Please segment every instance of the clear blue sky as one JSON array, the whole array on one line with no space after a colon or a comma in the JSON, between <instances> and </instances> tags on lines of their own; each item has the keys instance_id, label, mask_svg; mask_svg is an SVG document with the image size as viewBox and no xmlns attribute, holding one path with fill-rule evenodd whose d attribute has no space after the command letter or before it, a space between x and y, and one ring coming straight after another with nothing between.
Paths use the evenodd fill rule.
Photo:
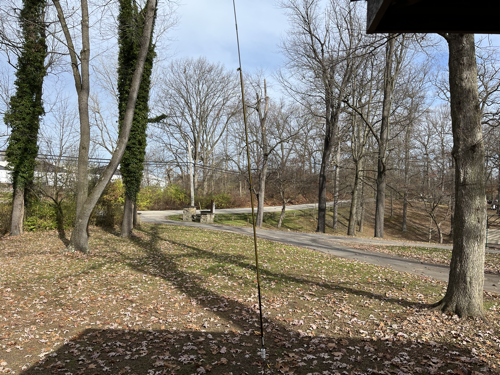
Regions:
<instances>
[{"instance_id":1,"label":"clear blue sky","mask_svg":"<svg viewBox=\"0 0 500 375\"><path fill-rule=\"evenodd\" d=\"M192 57L205 56L210 62L220 62L230 69L238 67L234 16L232 0L183 0L177 12L180 18L178 26L170 34L175 40L172 47L176 57ZM268 73L278 68L281 62L278 46L281 37L286 31L288 27L286 18L283 11L277 7L274 0L236 0L243 70L247 72L251 72L257 69L262 69Z\"/></svg>"},{"instance_id":2,"label":"clear blue sky","mask_svg":"<svg viewBox=\"0 0 500 375\"><path fill-rule=\"evenodd\" d=\"M172 58L205 56L210 62L221 62L229 69L236 70L238 66L235 26L232 0L180 0L177 14L179 21L176 27L168 32L168 38L173 40L168 55L173 54ZM274 0L236 0L243 68L244 72L251 73L261 69L269 75L280 66L282 60L278 50L278 45L281 37L286 31L288 27L286 18L283 11L277 7ZM76 95L72 78L69 73L60 76L57 84L59 92L66 92L70 97L72 102L76 105ZM54 76L48 77L45 91L47 106L53 96L54 86L48 83L54 81ZM4 142L6 129L3 123L3 116L0 115L0 149L5 148ZM15 71L6 67L4 56L0 54L0 64L6 68L12 77ZM91 48L94 54L100 49L95 43ZM0 113L3 108L5 103L0 103ZM160 0L160 5L164 2L169 0Z\"/></svg>"}]
</instances>

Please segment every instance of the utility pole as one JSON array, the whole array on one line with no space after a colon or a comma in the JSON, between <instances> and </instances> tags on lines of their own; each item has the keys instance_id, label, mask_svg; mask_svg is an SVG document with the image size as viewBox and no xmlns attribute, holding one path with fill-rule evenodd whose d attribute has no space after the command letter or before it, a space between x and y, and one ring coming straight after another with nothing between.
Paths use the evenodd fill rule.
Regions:
<instances>
[{"instance_id":1,"label":"utility pole","mask_svg":"<svg viewBox=\"0 0 500 375\"><path fill-rule=\"evenodd\" d=\"M193 207L195 206L194 195L194 183L193 168L192 157L190 140L188 140L189 157L190 175L190 181L191 201L191 207Z\"/></svg>"}]
</instances>

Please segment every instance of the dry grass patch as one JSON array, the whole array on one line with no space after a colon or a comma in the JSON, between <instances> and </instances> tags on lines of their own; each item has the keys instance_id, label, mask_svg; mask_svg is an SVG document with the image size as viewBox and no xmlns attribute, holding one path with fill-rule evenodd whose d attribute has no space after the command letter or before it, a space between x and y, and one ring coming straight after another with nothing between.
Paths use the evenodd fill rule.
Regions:
<instances>
[{"instance_id":1,"label":"dry grass patch","mask_svg":"<svg viewBox=\"0 0 500 375\"><path fill-rule=\"evenodd\" d=\"M358 262L343 260L312 251L265 241L259 241L262 282L267 359L263 364L257 354L260 344L252 241L249 237L185 227L144 225L130 241L97 229L92 230L90 255L66 254L56 233L27 234L19 238L1 239L0 246L2 269L0 276L0 371L20 374L260 374L366 374L419 373L498 374L500 357L500 298L486 294L487 312L485 319L460 320L456 317L428 310L425 304L438 301L445 289L443 283Z\"/></svg>"}]
</instances>

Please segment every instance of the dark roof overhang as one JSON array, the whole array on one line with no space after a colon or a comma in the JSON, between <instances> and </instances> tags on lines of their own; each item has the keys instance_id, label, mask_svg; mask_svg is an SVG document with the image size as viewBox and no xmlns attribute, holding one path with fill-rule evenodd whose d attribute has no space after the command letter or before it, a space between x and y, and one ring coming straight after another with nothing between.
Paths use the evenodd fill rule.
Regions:
<instances>
[{"instance_id":1,"label":"dark roof overhang","mask_svg":"<svg viewBox=\"0 0 500 375\"><path fill-rule=\"evenodd\" d=\"M458 0L367 0L367 33L471 33L500 34L500 0L478 0L474 1Z\"/></svg>"}]
</instances>

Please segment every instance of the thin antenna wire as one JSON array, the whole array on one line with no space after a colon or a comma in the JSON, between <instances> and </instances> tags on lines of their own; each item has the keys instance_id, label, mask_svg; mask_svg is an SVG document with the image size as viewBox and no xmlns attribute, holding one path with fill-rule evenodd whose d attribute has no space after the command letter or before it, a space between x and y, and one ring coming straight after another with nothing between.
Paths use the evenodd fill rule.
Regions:
<instances>
[{"instance_id":1,"label":"thin antenna wire","mask_svg":"<svg viewBox=\"0 0 500 375\"><path fill-rule=\"evenodd\" d=\"M254 206L252 178L251 172L248 130L245 99L244 92L244 85L241 60L238 26L236 12L235 0L233 0L233 4L235 21L236 32L238 52L239 66L238 70L240 75L243 109L243 113L245 128L247 159L249 179L252 215L252 220L256 267L259 309L260 319L261 341L261 357L265 362L266 356L264 341L264 335L263 320L261 296L260 278L258 254L257 240L255 219Z\"/></svg>"}]
</instances>

